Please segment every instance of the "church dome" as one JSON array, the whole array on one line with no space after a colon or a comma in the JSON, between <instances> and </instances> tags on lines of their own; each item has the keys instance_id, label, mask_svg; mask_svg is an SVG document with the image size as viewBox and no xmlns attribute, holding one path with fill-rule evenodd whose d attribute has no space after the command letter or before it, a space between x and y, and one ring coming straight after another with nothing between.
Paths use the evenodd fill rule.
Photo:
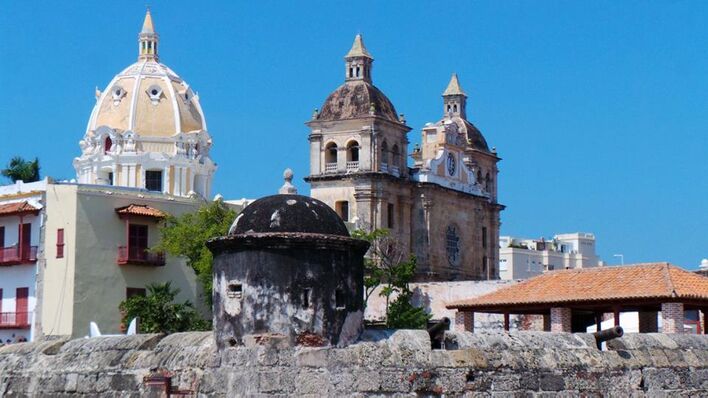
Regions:
<instances>
[{"instance_id":1,"label":"church dome","mask_svg":"<svg viewBox=\"0 0 708 398\"><path fill-rule=\"evenodd\" d=\"M355 38L352 47L345 56L346 65L345 82L329 95L314 119L323 121L351 119L370 116L377 116L395 122L400 123L394 106L384 93L374 86L371 78L373 58L364 45L362 36L358 34Z\"/></svg>"},{"instance_id":2,"label":"church dome","mask_svg":"<svg viewBox=\"0 0 708 398\"><path fill-rule=\"evenodd\" d=\"M393 105L383 92L368 82L361 80L354 80L346 82L335 90L325 101L316 120L337 120L363 117L371 115L379 116L392 121L398 122L397 114Z\"/></svg>"},{"instance_id":3,"label":"church dome","mask_svg":"<svg viewBox=\"0 0 708 398\"><path fill-rule=\"evenodd\" d=\"M306 196L289 194L279 194L265 197L257 200L248 206L240 213L230 234L235 235L254 233L306 233L343 236L349 237L348 231L344 223L334 210L323 202Z\"/></svg>"},{"instance_id":4,"label":"church dome","mask_svg":"<svg viewBox=\"0 0 708 398\"><path fill-rule=\"evenodd\" d=\"M121 133L130 130L144 137L170 137L176 134L206 130L206 124L198 98L187 83L168 67L159 62L157 50L158 36L154 31L152 19L148 11L140 36L140 50L138 62L129 66L113 78L103 92L97 92L97 102L91 114L86 132L93 131L102 126L106 126Z\"/></svg>"},{"instance_id":5,"label":"church dome","mask_svg":"<svg viewBox=\"0 0 708 398\"><path fill-rule=\"evenodd\" d=\"M482 151L489 152L489 148L485 138L480 131L472 123L465 119L458 116L454 116L449 119L443 119L440 123L441 125L445 123L446 120L450 120L457 125L460 132L465 134L467 138L469 145L473 148Z\"/></svg>"}]
</instances>

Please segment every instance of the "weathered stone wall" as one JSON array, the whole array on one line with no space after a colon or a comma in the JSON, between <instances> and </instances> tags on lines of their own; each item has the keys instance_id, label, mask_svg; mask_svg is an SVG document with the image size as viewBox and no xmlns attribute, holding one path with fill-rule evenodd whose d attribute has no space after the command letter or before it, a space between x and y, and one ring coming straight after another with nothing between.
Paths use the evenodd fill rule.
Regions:
<instances>
[{"instance_id":1,"label":"weathered stone wall","mask_svg":"<svg viewBox=\"0 0 708 398\"><path fill-rule=\"evenodd\" d=\"M161 396L143 382L153 369L168 370L174 387L189 396L215 396L219 397L291 395L330 396L527 396L689 396L693 397L708 396L708 336L649 334L634 334L609 342L609 351L598 351L591 335L532 332L488 334L448 333L446 340L447 350L431 350L427 333L423 331L367 331L364 341L346 348L295 348L281 349L271 346L237 347L216 354L212 333L186 333L167 336L145 335L17 344L0 348L0 396L82 397L86 396L119 397Z\"/></svg>"}]
</instances>

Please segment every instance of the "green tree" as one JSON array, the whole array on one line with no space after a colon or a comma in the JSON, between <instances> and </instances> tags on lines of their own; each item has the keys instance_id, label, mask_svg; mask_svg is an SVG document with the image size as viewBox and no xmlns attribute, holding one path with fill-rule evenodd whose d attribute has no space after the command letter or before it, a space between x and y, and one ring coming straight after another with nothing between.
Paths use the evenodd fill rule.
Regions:
<instances>
[{"instance_id":1,"label":"green tree","mask_svg":"<svg viewBox=\"0 0 708 398\"><path fill-rule=\"evenodd\" d=\"M34 182L40 180L40 168L38 159L36 158L32 161L28 161L19 156L15 156L10 161L7 167L0 172L4 176L10 179L13 183L19 180L26 182Z\"/></svg>"},{"instance_id":2,"label":"green tree","mask_svg":"<svg viewBox=\"0 0 708 398\"><path fill-rule=\"evenodd\" d=\"M187 259L187 263L195 272L199 281L203 288L204 299L208 306L211 306L212 294L212 264L213 258L211 252L206 246L206 241L212 238L226 235L236 216L236 212L228 207L222 200L216 200L202 207L195 212L182 214L180 217L168 216L161 228L162 240L152 250L156 252L166 252L175 256L183 256Z\"/></svg>"},{"instance_id":3,"label":"green tree","mask_svg":"<svg viewBox=\"0 0 708 398\"><path fill-rule=\"evenodd\" d=\"M120 303L119 308L123 316L123 323L127 325L133 318L139 318L140 332L149 333L168 333L199 330L209 330L211 323L201 318L189 300L182 303L173 303L180 289L173 289L169 281L165 283L154 283L147 286L147 292L146 296L135 295Z\"/></svg>"},{"instance_id":4,"label":"green tree","mask_svg":"<svg viewBox=\"0 0 708 398\"><path fill-rule=\"evenodd\" d=\"M370 251L364 261L365 273L364 283L365 287L365 305L378 286L382 286L379 294L386 298L386 322L388 328L424 328L431 316L422 308L416 307L410 304L413 294L409 286L414 277L417 263L414 255L402 251L398 242L391 236L389 231L385 229L376 229L370 232L357 230L352 233L353 237L365 240L371 243Z\"/></svg>"}]
</instances>

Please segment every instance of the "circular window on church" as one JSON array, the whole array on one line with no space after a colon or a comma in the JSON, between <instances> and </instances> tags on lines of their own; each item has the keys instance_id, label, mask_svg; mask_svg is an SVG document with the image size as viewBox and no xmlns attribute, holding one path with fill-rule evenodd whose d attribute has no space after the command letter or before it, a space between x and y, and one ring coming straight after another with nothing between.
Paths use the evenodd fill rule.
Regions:
<instances>
[{"instance_id":1,"label":"circular window on church","mask_svg":"<svg viewBox=\"0 0 708 398\"><path fill-rule=\"evenodd\" d=\"M459 266L461 261L460 244L460 240L457 226L452 224L447 227L446 232L446 252L448 261L451 266Z\"/></svg>"},{"instance_id":2,"label":"circular window on church","mask_svg":"<svg viewBox=\"0 0 708 398\"><path fill-rule=\"evenodd\" d=\"M447 160L447 169L448 173L451 177L455 175L456 167L456 160L455 156L451 153L448 153Z\"/></svg>"}]
</instances>

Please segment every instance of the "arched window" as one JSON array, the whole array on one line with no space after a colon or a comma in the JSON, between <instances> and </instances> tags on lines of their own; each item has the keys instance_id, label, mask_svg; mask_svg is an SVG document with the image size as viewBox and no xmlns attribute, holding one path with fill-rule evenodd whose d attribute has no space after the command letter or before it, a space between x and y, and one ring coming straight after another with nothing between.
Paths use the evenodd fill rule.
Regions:
<instances>
[{"instance_id":1,"label":"arched window","mask_svg":"<svg viewBox=\"0 0 708 398\"><path fill-rule=\"evenodd\" d=\"M350 141L347 145L347 161L350 162L358 162L359 160L359 145L357 141Z\"/></svg>"},{"instance_id":2,"label":"arched window","mask_svg":"<svg viewBox=\"0 0 708 398\"><path fill-rule=\"evenodd\" d=\"M106 137L105 141L104 142L104 154L110 152L112 145L112 140L109 138L111 137Z\"/></svg>"},{"instance_id":3,"label":"arched window","mask_svg":"<svg viewBox=\"0 0 708 398\"><path fill-rule=\"evenodd\" d=\"M478 169L477 172L477 182L478 184L482 184L483 180L482 181L482 176L481 169Z\"/></svg>"},{"instance_id":4,"label":"arched window","mask_svg":"<svg viewBox=\"0 0 708 398\"><path fill-rule=\"evenodd\" d=\"M381 145L381 162L382 166L385 165L387 166L389 162L389 155L388 146L385 140Z\"/></svg>"},{"instance_id":5,"label":"arched window","mask_svg":"<svg viewBox=\"0 0 708 398\"><path fill-rule=\"evenodd\" d=\"M490 190L491 184L491 180L490 175L487 171L485 178L485 190L489 192Z\"/></svg>"},{"instance_id":6,"label":"arched window","mask_svg":"<svg viewBox=\"0 0 708 398\"><path fill-rule=\"evenodd\" d=\"M453 107L453 112L457 112L457 105L456 103Z\"/></svg>"},{"instance_id":7,"label":"arched window","mask_svg":"<svg viewBox=\"0 0 708 398\"><path fill-rule=\"evenodd\" d=\"M400 154L398 145L394 144L394 146L392 148L392 159L391 161L392 165L398 167L399 165L400 158Z\"/></svg>"},{"instance_id":8,"label":"arched window","mask_svg":"<svg viewBox=\"0 0 708 398\"><path fill-rule=\"evenodd\" d=\"M337 146L334 142L330 142L332 143L327 144L325 152L325 172L335 172L337 168L337 160L338 150Z\"/></svg>"}]
</instances>

